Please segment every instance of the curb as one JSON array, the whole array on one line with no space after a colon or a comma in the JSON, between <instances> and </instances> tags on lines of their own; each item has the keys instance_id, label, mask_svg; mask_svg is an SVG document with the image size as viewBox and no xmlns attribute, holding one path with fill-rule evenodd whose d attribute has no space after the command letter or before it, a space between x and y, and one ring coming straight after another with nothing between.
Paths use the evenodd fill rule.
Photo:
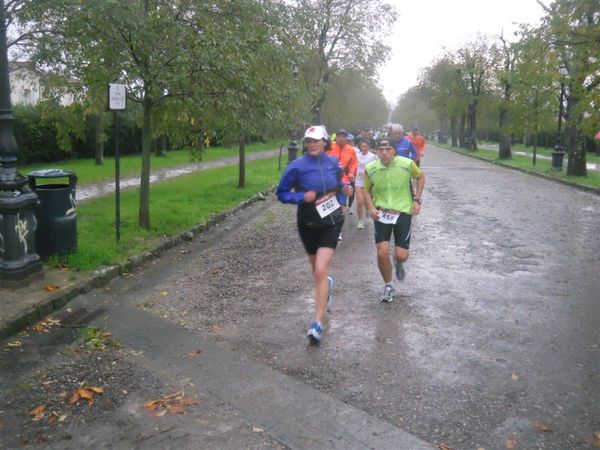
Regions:
<instances>
[{"instance_id":1,"label":"curb","mask_svg":"<svg viewBox=\"0 0 600 450\"><path fill-rule=\"evenodd\" d=\"M598 195L600 195L600 188L596 188L577 184L541 173L532 171L509 165L499 161L491 160L476 155L472 155L444 147L435 144L431 144L439 148L468 157L476 159L506 168L521 172L525 174L534 176L578 189Z\"/></svg>"},{"instance_id":2,"label":"curb","mask_svg":"<svg viewBox=\"0 0 600 450\"><path fill-rule=\"evenodd\" d=\"M87 293L94 289L106 286L111 280L140 266L159 256L166 251L185 241L190 241L221 223L228 217L246 208L259 201L264 201L268 195L274 192L277 187L272 187L258 193L234 207L224 212L213 215L207 221L177 235L169 238L158 246L139 255L132 255L122 264L104 267L93 272L89 278L63 290L57 292L38 304L25 310L16 317L0 322L0 339L5 339L35 324L54 312L61 309L77 296Z\"/></svg>"}]
</instances>

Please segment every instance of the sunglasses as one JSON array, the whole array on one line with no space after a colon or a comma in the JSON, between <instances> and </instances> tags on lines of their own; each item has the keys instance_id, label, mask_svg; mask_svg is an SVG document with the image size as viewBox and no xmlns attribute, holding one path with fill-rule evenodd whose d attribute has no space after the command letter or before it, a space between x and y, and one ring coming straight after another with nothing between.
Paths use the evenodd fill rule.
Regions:
<instances>
[{"instance_id":1,"label":"sunglasses","mask_svg":"<svg viewBox=\"0 0 600 450\"><path fill-rule=\"evenodd\" d=\"M388 144L382 144L377 147L378 150L388 150L394 148L392 147Z\"/></svg>"}]
</instances>

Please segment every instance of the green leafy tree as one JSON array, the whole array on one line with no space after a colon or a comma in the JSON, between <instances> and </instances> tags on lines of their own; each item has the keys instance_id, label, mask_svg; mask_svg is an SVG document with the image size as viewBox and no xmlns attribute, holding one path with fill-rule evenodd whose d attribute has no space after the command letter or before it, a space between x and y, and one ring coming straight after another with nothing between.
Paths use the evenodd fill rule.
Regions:
<instances>
[{"instance_id":1,"label":"green leafy tree","mask_svg":"<svg viewBox=\"0 0 600 450\"><path fill-rule=\"evenodd\" d=\"M421 86L416 86L411 88L399 97L397 105L392 112L391 117L392 122L404 124L406 129L411 126L418 125L422 132L432 132L438 127L436 113L429 107L429 91Z\"/></svg>"},{"instance_id":2,"label":"green leafy tree","mask_svg":"<svg viewBox=\"0 0 600 450\"><path fill-rule=\"evenodd\" d=\"M387 121L389 110L388 104L380 88L371 80L365 79L354 71L346 71L338 76L334 76L329 89L330 93L324 103L322 108L321 115L323 122L330 130L334 131L340 128L344 128L357 131L365 127L378 127Z\"/></svg>"},{"instance_id":3,"label":"green leafy tree","mask_svg":"<svg viewBox=\"0 0 600 450\"><path fill-rule=\"evenodd\" d=\"M389 4L374 0L292 0L293 23L298 25L295 31L302 52L297 63L302 69L302 81L311 97L311 107L314 123L321 123L321 111L334 75L348 69L357 71L366 78L372 79L378 67L386 61L390 48L383 44L383 40L390 32L397 16L395 9Z\"/></svg>"},{"instance_id":4,"label":"green leafy tree","mask_svg":"<svg viewBox=\"0 0 600 450\"><path fill-rule=\"evenodd\" d=\"M448 121L451 135L452 145L457 146L464 142L464 126L468 104L468 101L461 88L461 75L455 55L448 52L431 66L425 68L422 72L419 79L419 85L423 95L429 97L429 105L438 117L440 128L443 132L448 130Z\"/></svg>"},{"instance_id":5,"label":"green leafy tree","mask_svg":"<svg viewBox=\"0 0 600 450\"><path fill-rule=\"evenodd\" d=\"M467 135L465 147L471 150L477 150L477 113L479 102L490 83L490 79L495 62L495 51L494 47L485 36L478 36L475 40L460 48L457 52L457 59L459 75L459 84L463 93L468 99L467 122Z\"/></svg>"},{"instance_id":6,"label":"green leafy tree","mask_svg":"<svg viewBox=\"0 0 600 450\"><path fill-rule=\"evenodd\" d=\"M599 118L598 91L600 83L600 5L595 0L554 0L548 7L538 1L544 7L545 13L541 26L544 30L547 41L555 52L561 65L567 69L567 75L562 80L566 87L565 130L565 145L568 152L567 175L574 176L587 176L586 155L583 140L585 133L600 127Z\"/></svg>"}]
</instances>

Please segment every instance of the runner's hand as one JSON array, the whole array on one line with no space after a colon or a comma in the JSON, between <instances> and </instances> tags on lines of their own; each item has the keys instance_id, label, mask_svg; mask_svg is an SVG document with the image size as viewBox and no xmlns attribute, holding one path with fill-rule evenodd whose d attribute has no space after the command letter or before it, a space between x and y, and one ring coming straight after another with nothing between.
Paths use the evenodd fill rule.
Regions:
<instances>
[{"instance_id":1,"label":"runner's hand","mask_svg":"<svg viewBox=\"0 0 600 450\"><path fill-rule=\"evenodd\" d=\"M307 203L312 203L316 200L317 194L315 191L308 191L304 193L304 202Z\"/></svg>"},{"instance_id":2,"label":"runner's hand","mask_svg":"<svg viewBox=\"0 0 600 450\"><path fill-rule=\"evenodd\" d=\"M347 185L343 187L343 192L346 196L350 196L353 195L353 189L351 185Z\"/></svg>"},{"instance_id":3,"label":"runner's hand","mask_svg":"<svg viewBox=\"0 0 600 450\"><path fill-rule=\"evenodd\" d=\"M413 202L412 207L412 215L417 215L419 214L421 210L421 206L419 203L415 202Z\"/></svg>"},{"instance_id":4,"label":"runner's hand","mask_svg":"<svg viewBox=\"0 0 600 450\"><path fill-rule=\"evenodd\" d=\"M380 220L379 219L379 213L377 209L371 209L373 210L369 210L369 214L372 219L376 221Z\"/></svg>"}]
</instances>

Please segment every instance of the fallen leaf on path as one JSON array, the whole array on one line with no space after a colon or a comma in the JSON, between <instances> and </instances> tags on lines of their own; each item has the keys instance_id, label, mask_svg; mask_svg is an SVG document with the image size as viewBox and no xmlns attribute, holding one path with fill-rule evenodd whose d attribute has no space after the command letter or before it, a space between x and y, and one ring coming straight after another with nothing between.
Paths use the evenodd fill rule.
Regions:
<instances>
[{"instance_id":1,"label":"fallen leaf on path","mask_svg":"<svg viewBox=\"0 0 600 450\"><path fill-rule=\"evenodd\" d=\"M61 324L60 320L55 319L51 317L47 317L47 318L42 320L35 325L36 326L31 327L31 330L37 332L45 332L47 333L52 328L60 325Z\"/></svg>"},{"instance_id":2,"label":"fallen leaf on path","mask_svg":"<svg viewBox=\"0 0 600 450\"><path fill-rule=\"evenodd\" d=\"M252 431L258 433L264 432L264 429L263 429L259 427L254 427L253 426Z\"/></svg>"},{"instance_id":3,"label":"fallen leaf on path","mask_svg":"<svg viewBox=\"0 0 600 450\"><path fill-rule=\"evenodd\" d=\"M79 401L81 397L77 391L74 391L67 401L69 405L73 405Z\"/></svg>"},{"instance_id":4,"label":"fallen leaf on path","mask_svg":"<svg viewBox=\"0 0 600 450\"><path fill-rule=\"evenodd\" d=\"M56 285L52 284L48 284L44 286L44 290L50 292L52 292L60 290L60 287Z\"/></svg>"},{"instance_id":5,"label":"fallen leaf on path","mask_svg":"<svg viewBox=\"0 0 600 450\"><path fill-rule=\"evenodd\" d=\"M15 340L7 343L7 347L21 347L22 345L21 341Z\"/></svg>"},{"instance_id":6,"label":"fallen leaf on path","mask_svg":"<svg viewBox=\"0 0 600 450\"><path fill-rule=\"evenodd\" d=\"M53 411L49 416L47 421L51 424L56 422L59 420L60 416L56 411Z\"/></svg>"},{"instance_id":7,"label":"fallen leaf on path","mask_svg":"<svg viewBox=\"0 0 600 450\"><path fill-rule=\"evenodd\" d=\"M541 423L537 423L532 427L536 430L542 432L551 432L552 430L548 425Z\"/></svg>"},{"instance_id":8,"label":"fallen leaf on path","mask_svg":"<svg viewBox=\"0 0 600 450\"><path fill-rule=\"evenodd\" d=\"M219 331L223 330L224 328L225 327L221 324L217 323L214 323L211 325L214 330Z\"/></svg>"},{"instance_id":9,"label":"fallen leaf on path","mask_svg":"<svg viewBox=\"0 0 600 450\"><path fill-rule=\"evenodd\" d=\"M186 406L199 404L199 400L195 399L188 399L184 398L185 393L181 390L174 393L164 395L161 399L151 400L144 403L144 407L158 417L164 416L167 412L173 414L183 414L187 413Z\"/></svg>"},{"instance_id":10,"label":"fallen leaf on path","mask_svg":"<svg viewBox=\"0 0 600 450\"><path fill-rule=\"evenodd\" d=\"M511 376L512 380L514 381L518 381L519 379L519 375L514 372L513 372Z\"/></svg>"},{"instance_id":11,"label":"fallen leaf on path","mask_svg":"<svg viewBox=\"0 0 600 450\"><path fill-rule=\"evenodd\" d=\"M190 357L194 357L199 356L202 352L202 351L200 348L199 350L192 352L188 353L189 358Z\"/></svg>"},{"instance_id":12,"label":"fallen leaf on path","mask_svg":"<svg viewBox=\"0 0 600 450\"><path fill-rule=\"evenodd\" d=\"M440 443L442 444L438 444L438 446L437 446L439 450L456 450L448 444L444 443Z\"/></svg>"},{"instance_id":13,"label":"fallen leaf on path","mask_svg":"<svg viewBox=\"0 0 600 450\"><path fill-rule=\"evenodd\" d=\"M517 440L513 438L507 438L505 442L505 445L507 449L513 449L517 448Z\"/></svg>"},{"instance_id":14,"label":"fallen leaf on path","mask_svg":"<svg viewBox=\"0 0 600 450\"><path fill-rule=\"evenodd\" d=\"M85 388L81 388L77 390L77 391L80 397L86 400L91 400L93 399L94 391L93 391L90 389Z\"/></svg>"},{"instance_id":15,"label":"fallen leaf on path","mask_svg":"<svg viewBox=\"0 0 600 450\"><path fill-rule=\"evenodd\" d=\"M168 292L166 291L161 291L160 294L160 296L164 296L163 297L168 295Z\"/></svg>"},{"instance_id":16,"label":"fallen leaf on path","mask_svg":"<svg viewBox=\"0 0 600 450\"><path fill-rule=\"evenodd\" d=\"M87 400L90 405L94 402L94 396L97 394L104 394L104 388L98 387L80 387L73 392L67 401L69 405L73 405L79 401L79 400L83 399Z\"/></svg>"},{"instance_id":17,"label":"fallen leaf on path","mask_svg":"<svg viewBox=\"0 0 600 450\"><path fill-rule=\"evenodd\" d=\"M28 414L32 419L33 421L37 421L41 420L44 416L45 408L46 410L47 405L43 404L32 409Z\"/></svg>"},{"instance_id":18,"label":"fallen leaf on path","mask_svg":"<svg viewBox=\"0 0 600 450\"><path fill-rule=\"evenodd\" d=\"M152 412L154 412L157 407L165 401L163 400L150 400L152 401L147 401L144 405L145 408Z\"/></svg>"}]
</instances>

